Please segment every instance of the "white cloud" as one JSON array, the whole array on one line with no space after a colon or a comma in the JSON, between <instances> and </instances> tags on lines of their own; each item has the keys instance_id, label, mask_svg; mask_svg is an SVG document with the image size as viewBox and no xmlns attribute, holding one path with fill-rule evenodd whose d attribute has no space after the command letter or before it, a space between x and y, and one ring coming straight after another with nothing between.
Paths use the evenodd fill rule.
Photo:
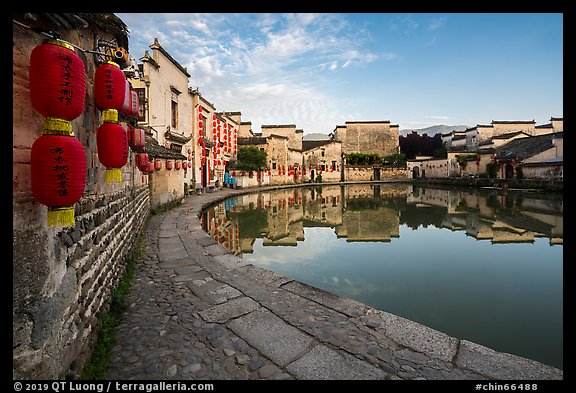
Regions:
<instances>
[{"instance_id":1,"label":"white cloud","mask_svg":"<svg viewBox=\"0 0 576 393\"><path fill-rule=\"evenodd\" d=\"M443 27L447 18L445 17L436 17L438 18L434 18L429 22L428 29L432 31L437 30Z\"/></svg>"}]
</instances>

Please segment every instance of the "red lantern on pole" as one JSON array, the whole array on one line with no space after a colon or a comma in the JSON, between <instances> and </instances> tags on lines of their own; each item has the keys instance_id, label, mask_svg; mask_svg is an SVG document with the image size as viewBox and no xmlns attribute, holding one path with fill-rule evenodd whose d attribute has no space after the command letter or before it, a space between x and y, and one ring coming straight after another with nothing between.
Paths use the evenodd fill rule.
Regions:
<instances>
[{"instance_id":1,"label":"red lantern on pole","mask_svg":"<svg viewBox=\"0 0 576 393\"><path fill-rule=\"evenodd\" d=\"M144 148L145 144L145 133L143 129L137 128L129 127L128 132L128 141L129 147L133 150L138 151Z\"/></svg>"},{"instance_id":2,"label":"red lantern on pole","mask_svg":"<svg viewBox=\"0 0 576 393\"><path fill-rule=\"evenodd\" d=\"M105 109L114 109L119 110L123 107L126 91L126 84L128 83L118 64L112 61L108 61L98 67L95 74L94 83L95 94L94 96L97 107L102 110Z\"/></svg>"},{"instance_id":3,"label":"red lantern on pole","mask_svg":"<svg viewBox=\"0 0 576 393\"><path fill-rule=\"evenodd\" d=\"M119 123L105 122L97 130L97 147L99 160L106 168L106 182L120 182L122 178L120 169L126 164L128 157L128 145L126 131Z\"/></svg>"},{"instance_id":4,"label":"red lantern on pole","mask_svg":"<svg viewBox=\"0 0 576 393\"><path fill-rule=\"evenodd\" d=\"M56 118L71 121L80 115L84 110L86 90L86 75L83 62L73 49L72 45L56 40L48 40L31 51L29 74L29 86L32 105L42 115L49 118Z\"/></svg>"},{"instance_id":5,"label":"red lantern on pole","mask_svg":"<svg viewBox=\"0 0 576 393\"><path fill-rule=\"evenodd\" d=\"M51 134L51 131L44 131L43 135L36 139L32 145L31 152L31 188L33 196L39 203L48 206L47 220L48 226L75 226L74 205L82 196L85 187L86 171L86 158L83 145L74 137L72 131L67 134L57 130L57 134Z\"/></svg>"}]
</instances>

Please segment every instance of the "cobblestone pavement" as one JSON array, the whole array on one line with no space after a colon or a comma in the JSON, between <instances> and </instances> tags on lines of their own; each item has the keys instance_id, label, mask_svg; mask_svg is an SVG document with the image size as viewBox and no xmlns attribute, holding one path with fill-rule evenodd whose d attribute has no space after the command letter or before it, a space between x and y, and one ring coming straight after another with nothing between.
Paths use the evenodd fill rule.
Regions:
<instances>
[{"instance_id":1,"label":"cobblestone pavement","mask_svg":"<svg viewBox=\"0 0 576 393\"><path fill-rule=\"evenodd\" d=\"M116 332L116 343L110 362L109 379L169 380L334 379L422 379L426 380L469 379L563 379L563 371L531 360L495 351L471 342L454 338L414 322L369 307L358 302L331 294L247 263L232 254L202 230L198 216L203 207L224 197L246 191L224 189L215 192L186 197L180 206L159 215L151 216L145 230L145 250L127 298L128 309Z\"/></svg>"}]
</instances>

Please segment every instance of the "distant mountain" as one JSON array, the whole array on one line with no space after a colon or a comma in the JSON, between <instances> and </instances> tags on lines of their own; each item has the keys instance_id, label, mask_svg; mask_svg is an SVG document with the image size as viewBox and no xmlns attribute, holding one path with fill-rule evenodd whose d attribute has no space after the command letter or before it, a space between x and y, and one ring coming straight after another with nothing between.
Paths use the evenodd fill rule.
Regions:
<instances>
[{"instance_id":1,"label":"distant mountain","mask_svg":"<svg viewBox=\"0 0 576 393\"><path fill-rule=\"evenodd\" d=\"M320 133L309 133L311 134L306 134L303 136L303 140L329 140L330 138L328 134Z\"/></svg>"},{"instance_id":2,"label":"distant mountain","mask_svg":"<svg viewBox=\"0 0 576 393\"><path fill-rule=\"evenodd\" d=\"M459 131L463 131L470 127L466 125L457 125L453 126L447 125L437 125L419 129L407 129L399 130L399 135L405 136L415 131L417 134L422 135L426 134L430 137L434 137L433 136L438 133L444 134L449 133L455 130Z\"/></svg>"}]
</instances>

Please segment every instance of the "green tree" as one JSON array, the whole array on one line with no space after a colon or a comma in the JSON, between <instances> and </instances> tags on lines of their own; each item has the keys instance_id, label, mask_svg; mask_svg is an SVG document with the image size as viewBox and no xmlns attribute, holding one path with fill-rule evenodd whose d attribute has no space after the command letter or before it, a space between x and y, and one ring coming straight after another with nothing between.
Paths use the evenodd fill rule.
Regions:
<instances>
[{"instance_id":1,"label":"green tree","mask_svg":"<svg viewBox=\"0 0 576 393\"><path fill-rule=\"evenodd\" d=\"M266 168L267 156L266 152L261 150L255 146L245 146L239 148L237 156L237 162L232 166L236 169L248 171L260 171L264 168Z\"/></svg>"}]
</instances>

